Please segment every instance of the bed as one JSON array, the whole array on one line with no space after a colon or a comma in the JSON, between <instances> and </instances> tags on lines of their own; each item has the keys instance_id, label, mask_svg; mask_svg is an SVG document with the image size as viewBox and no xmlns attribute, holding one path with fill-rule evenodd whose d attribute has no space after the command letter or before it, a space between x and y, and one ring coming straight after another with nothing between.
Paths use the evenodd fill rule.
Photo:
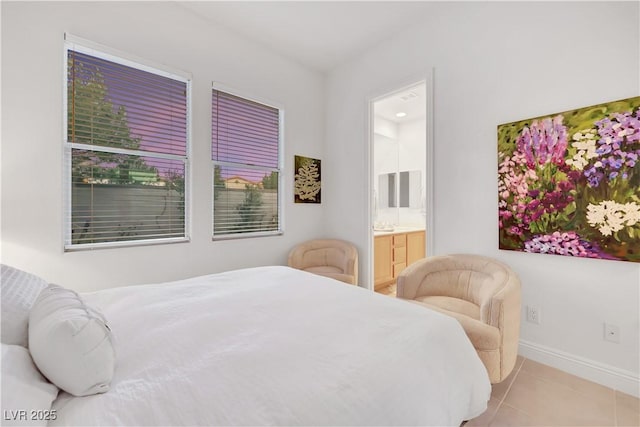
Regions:
<instances>
[{"instance_id":1,"label":"bed","mask_svg":"<svg viewBox=\"0 0 640 427\"><path fill-rule=\"evenodd\" d=\"M238 270L169 283L115 288L81 295L88 305L98 308L108 320L115 339L117 362L109 392L77 398L61 390L52 406L57 418L48 425L416 425L459 426L462 421L478 416L486 409L491 390L486 370L458 322L440 313L343 283L287 267L273 266Z\"/></svg>"}]
</instances>

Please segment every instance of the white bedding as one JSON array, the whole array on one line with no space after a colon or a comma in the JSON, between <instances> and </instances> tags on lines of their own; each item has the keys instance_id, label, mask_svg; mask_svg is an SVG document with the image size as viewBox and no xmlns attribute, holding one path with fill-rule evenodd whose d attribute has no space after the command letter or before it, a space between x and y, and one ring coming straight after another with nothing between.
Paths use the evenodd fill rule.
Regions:
<instances>
[{"instance_id":1,"label":"white bedding","mask_svg":"<svg viewBox=\"0 0 640 427\"><path fill-rule=\"evenodd\" d=\"M116 288L83 295L88 304L98 307L107 318L115 336L117 363L111 389L108 393L78 398L62 392L52 406L58 414L52 425L414 425L459 426L462 421L477 416L485 410L491 389L486 371L460 325L453 319L422 307L287 267L261 267L200 277L172 283Z\"/></svg>"}]
</instances>

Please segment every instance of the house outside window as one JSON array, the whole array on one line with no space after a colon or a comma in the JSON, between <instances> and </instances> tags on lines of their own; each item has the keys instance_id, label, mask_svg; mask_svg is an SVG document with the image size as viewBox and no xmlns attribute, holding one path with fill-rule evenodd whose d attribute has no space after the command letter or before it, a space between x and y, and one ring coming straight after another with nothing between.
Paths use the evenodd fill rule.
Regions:
<instances>
[{"instance_id":1,"label":"house outside window","mask_svg":"<svg viewBox=\"0 0 640 427\"><path fill-rule=\"evenodd\" d=\"M104 48L67 36L65 44L66 73L64 82L65 86L64 150L66 183L65 212L65 250L88 249L103 247L189 241L190 96L191 82L189 75L164 70L139 63L109 52Z\"/></svg>"},{"instance_id":2,"label":"house outside window","mask_svg":"<svg viewBox=\"0 0 640 427\"><path fill-rule=\"evenodd\" d=\"M212 154L214 199L213 220L213 239L222 239L282 234L281 190L282 186L281 167L281 156L283 117L282 109L248 99L213 88L212 93Z\"/></svg>"}]
</instances>

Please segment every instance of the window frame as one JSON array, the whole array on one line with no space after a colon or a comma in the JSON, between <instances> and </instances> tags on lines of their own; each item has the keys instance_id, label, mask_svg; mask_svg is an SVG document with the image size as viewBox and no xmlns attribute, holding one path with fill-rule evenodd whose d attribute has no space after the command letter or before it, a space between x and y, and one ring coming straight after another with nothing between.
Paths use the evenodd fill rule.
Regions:
<instances>
[{"instance_id":1,"label":"window frame","mask_svg":"<svg viewBox=\"0 0 640 427\"><path fill-rule=\"evenodd\" d=\"M284 167L284 124L285 110L281 104L254 96L248 96L247 94L230 87L219 82L213 81L209 92L210 106L210 112L209 117L212 118L213 112L213 107L211 100L214 91L222 92L234 96L278 110L278 155L276 168L265 167L238 163L213 160L211 132L214 123L210 122L209 131L210 136L209 143L211 168L210 172L211 194L211 208L212 208L210 220L212 241L233 240L262 237L279 236L284 234L284 187L286 182L283 171ZM278 217L278 226L277 230L216 234L215 229L215 166L262 170L266 170L277 171L278 175L277 203Z\"/></svg>"},{"instance_id":2,"label":"window frame","mask_svg":"<svg viewBox=\"0 0 640 427\"><path fill-rule=\"evenodd\" d=\"M159 64L65 33L63 46L62 77L63 81L62 90L63 123L62 130L63 168L63 234L62 239L64 252L68 252L108 248L142 246L190 242L192 231L192 222L191 218L192 206L192 102L192 77L190 73L178 70ZM185 156L151 152L143 150L134 150L105 146L96 146L70 142L68 138L68 51L73 51L88 55L108 61L183 82L186 86L186 143ZM74 148L94 151L116 153L182 161L184 165L184 236L152 239L144 239L91 243L72 243L72 215L73 211L72 202L72 153Z\"/></svg>"}]
</instances>

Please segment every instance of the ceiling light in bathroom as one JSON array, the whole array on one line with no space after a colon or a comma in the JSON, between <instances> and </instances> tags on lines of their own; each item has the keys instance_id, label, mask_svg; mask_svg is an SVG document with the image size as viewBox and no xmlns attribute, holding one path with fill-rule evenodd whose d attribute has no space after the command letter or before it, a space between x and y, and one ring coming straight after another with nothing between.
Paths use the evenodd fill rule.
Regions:
<instances>
[{"instance_id":1,"label":"ceiling light in bathroom","mask_svg":"<svg viewBox=\"0 0 640 427\"><path fill-rule=\"evenodd\" d=\"M405 117L408 114L404 112L398 112L397 114L396 112L396 117L401 118Z\"/></svg>"}]
</instances>

